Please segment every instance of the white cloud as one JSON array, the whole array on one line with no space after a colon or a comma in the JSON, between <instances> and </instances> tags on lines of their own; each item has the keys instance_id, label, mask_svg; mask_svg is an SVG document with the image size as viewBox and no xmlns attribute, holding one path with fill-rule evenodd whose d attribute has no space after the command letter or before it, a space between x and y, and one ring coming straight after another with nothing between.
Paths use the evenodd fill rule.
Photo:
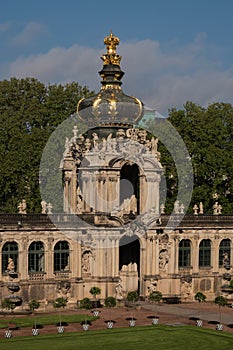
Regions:
<instances>
[{"instance_id":1,"label":"white cloud","mask_svg":"<svg viewBox=\"0 0 233 350\"><path fill-rule=\"evenodd\" d=\"M28 23L27 24L21 32L16 36L12 39L12 43L16 45L23 46L27 45L31 43L39 37L46 35L48 32L46 26L40 23L34 22L32 21Z\"/></svg>"},{"instance_id":2,"label":"white cloud","mask_svg":"<svg viewBox=\"0 0 233 350\"><path fill-rule=\"evenodd\" d=\"M174 107L180 108L188 100L198 103L205 106L209 103L217 101L224 101L232 103L233 79L232 69L220 70L214 59L206 58L206 51L205 36L202 32L193 42L186 46L175 49L164 51L158 41L147 40L131 43L121 43L118 50L122 57L121 67L126 73L123 79L123 88L126 93L136 96L141 99L150 107L154 107L161 113L166 114L168 109ZM100 50L74 45L69 48L55 48L44 54L18 58L8 66L8 76L25 77L32 76L46 83L78 81L82 85L86 85L91 89L98 90L100 86L98 72L102 66L102 61L98 58L105 52L104 48Z\"/></svg>"}]
</instances>

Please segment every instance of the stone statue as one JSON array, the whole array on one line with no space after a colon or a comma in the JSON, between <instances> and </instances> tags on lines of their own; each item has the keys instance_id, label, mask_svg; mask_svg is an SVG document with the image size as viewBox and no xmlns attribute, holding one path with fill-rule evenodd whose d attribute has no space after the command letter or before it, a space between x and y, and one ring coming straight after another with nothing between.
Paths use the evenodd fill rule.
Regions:
<instances>
[{"instance_id":1,"label":"stone statue","mask_svg":"<svg viewBox=\"0 0 233 350\"><path fill-rule=\"evenodd\" d=\"M73 128L73 132L74 138L78 138L77 137L78 130L76 124Z\"/></svg>"},{"instance_id":2,"label":"stone statue","mask_svg":"<svg viewBox=\"0 0 233 350\"><path fill-rule=\"evenodd\" d=\"M14 262L12 258L8 258L7 272L8 271L14 271L15 270L15 266Z\"/></svg>"},{"instance_id":3,"label":"stone statue","mask_svg":"<svg viewBox=\"0 0 233 350\"><path fill-rule=\"evenodd\" d=\"M230 267L230 263L229 256L227 252L224 252L222 256L222 264L224 268L229 269Z\"/></svg>"},{"instance_id":4,"label":"stone statue","mask_svg":"<svg viewBox=\"0 0 233 350\"><path fill-rule=\"evenodd\" d=\"M52 214L52 211L53 207L51 203L48 203L47 208L47 212L48 214Z\"/></svg>"},{"instance_id":5,"label":"stone statue","mask_svg":"<svg viewBox=\"0 0 233 350\"><path fill-rule=\"evenodd\" d=\"M87 152L89 152L91 148L91 142L89 138L86 138L85 143L85 148Z\"/></svg>"},{"instance_id":6,"label":"stone statue","mask_svg":"<svg viewBox=\"0 0 233 350\"><path fill-rule=\"evenodd\" d=\"M107 141L105 137L103 137L102 140L102 145L101 152L106 152L107 146Z\"/></svg>"},{"instance_id":7,"label":"stone statue","mask_svg":"<svg viewBox=\"0 0 233 350\"><path fill-rule=\"evenodd\" d=\"M176 200L174 204L174 210L175 214L179 214L180 210L179 200Z\"/></svg>"},{"instance_id":8,"label":"stone statue","mask_svg":"<svg viewBox=\"0 0 233 350\"><path fill-rule=\"evenodd\" d=\"M156 138L152 137L151 142L151 150L152 154L156 154L157 152L157 150L158 138L154 139Z\"/></svg>"},{"instance_id":9,"label":"stone statue","mask_svg":"<svg viewBox=\"0 0 233 350\"><path fill-rule=\"evenodd\" d=\"M97 134L98 133L92 133L93 138L93 142L94 150L97 151L98 151L98 142L99 138Z\"/></svg>"},{"instance_id":10,"label":"stone statue","mask_svg":"<svg viewBox=\"0 0 233 350\"><path fill-rule=\"evenodd\" d=\"M182 298L186 300L190 298L191 297L192 287L192 282L184 280L183 279L181 286L181 294Z\"/></svg>"},{"instance_id":11,"label":"stone statue","mask_svg":"<svg viewBox=\"0 0 233 350\"><path fill-rule=\"evenodd\" d=\"M118 130L116 134L119 139L123 139L125 137L125 133L124 129L118 129Z\"/></svg>"},{"instance_id":12,"label":"stone statue","mask_svg":"<svg viewBox=\"0 0 233 350\"><path fill-rule=\"evenodd\" d=\"M166 266L169 261L169 257L167 249L162 249L159 254L159 268L162 270L164 270Z\"/></svg>"},{"instance_id":13,"label":"stone statue","mask_svg":"<svg viewBox=\"0 0 233 350\"><path fill-rule=\"evenodd\" d=\"M42 214L46 214L47 212L47 205L46 201L42 200L41 203L42 210L41 211Z\"/></svg>"},{"instance_id":14,"label":"stone statue","mask_svg":"<svg viewBox=\"0 0 233 350\"><path fill-rule=\"evenodd\" d=\"M218 215L221 214L222 208L222 207L218 202L214 202L216 203L213 205L213 213L214 215Z\"/></svg>"},{"instance_id":15,"label":"stone statue","mask_svg":"<svg viewBox=\"0 0 233 350\"><path fill-rule=\"evenodd\" d=\"M134 212L132 213L135 214L137 213L137 199L135 195L133 194L130 199L130 211Z\"/></svg>"},{"instance_id":16,"label":"stone statue","mask_svg":"<svg viewBox=\"0 0 233 350\"><path fill-rule=\"evenodd\" d=\"M157 281L152 279L151 278L149 286L147 287L148 291L148 295L152 294L151 293L156 291L157 287Z\"/></svg>"},{"instance_id":17,"label":"stone statue","mask_svg":"<svg viewBox=\"0 0 233 350\"><path fill-rule=\"evenodd\" d=\"M184 210L185 208L182 202L180 205L180 211L178 211L182 214L184 214Z\"/></svg>"},{"instance_id":18,"label":"stone statue","mask_svg":"<svg viewBox=\"0 0 233 350\"><path fill-rule=\"evenodd\" d=\"M88 250L89 251L84 251L82 255L82 271L86 273L90 273L90 257L92 256L92 252Z\"/></svg>"},{"instance_id":19,"label":"stone statue","mask_svg":"<svg viewBox=\"0 0 233 350\"><path fill-rule=\"evenodd\" d=\"M18 206L19 212L19 214L25 214L28 212L26 210L27 206L25 198L24 200L23 198L22 202L20 202Z\"/></svg>"},{"instance_id":20,"label":"stone statue","mask_svg":"<svg viewBox=\"0 0 233 350\"><path fill-rule=\"evenodd\" d=\"M161 213L161 214L165 214L165 205L163 204L162 203L160 207Z\"/></svg>"},{"instance_id":21,"label":"stone statue","mask_svg":"<svg viewBox=\"0 0 233 350\"><path fill-rule=\"evenodd\" d=\"M197 204L196 203L193 207L194 215L198 215L198 209L199 209Z\"/></svg>"},{"instance_id":22,"label":"stone statue","mask_svg":"<svg viewBox=\"0 0 233 350\"><path fill-rule=\"evenodd\" d=\"M204 207L202 202L200 202L199 207L199 214L204 214Z\"/></svg>"},{"instance_id":23,"label":"stone statue","mask_svg":"<svg viewBox=\"0 0 233 350\"><path fill-rule=\"evenodd\" d=\"M77 193L77 212L78 214L82 213L83 205L83 200L80 189L78 186Z\"/></svg>"},{"instance_id":24,"label":"stone statue","mask_svg":"<svg viewBox=\"0 0 233 350\"><path fill-rule=\"evenodd\" d=\"M122 281L123 280L119 279L118 283L117 283L115 288L116 292L116 299L119 300L123 300L123 290Z\"/></svg>"}]
</instances>

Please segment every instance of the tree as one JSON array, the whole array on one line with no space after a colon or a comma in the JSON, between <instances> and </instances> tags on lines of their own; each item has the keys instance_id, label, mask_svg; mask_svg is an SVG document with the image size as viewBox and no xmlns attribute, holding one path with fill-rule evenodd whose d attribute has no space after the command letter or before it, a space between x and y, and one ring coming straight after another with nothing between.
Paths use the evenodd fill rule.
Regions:
<instances>
[{"instance_id":1,"label":"tree","mask_svg":"<svg viewBox=\"0 0 233 350\"><path fill-rule=\"evenodd\" d=\"M225 213L230 213L233 209L233 194L232 190L233 186L232 167L233 149L232 151L233 131L233 106L227 103L214 103L209 105L206 109L191 102L187 102L184 106L184 110L171 109L169 116L169 120L178 131L183 139L187 147L192 160L194 175L194 188L189 211L192 212L193 205L202 201L204 204L205 212L212 213L212 208L215 201L212 194L216 193Z\"/></svg>"},{"instance_id":2,"label":"tree","mask_svg":"<svg viewBox=\"0 0 233 350\"><path fill-rule=\"evenodd\" d=\"M162 299L162 293L158 291L154 291L152 292L151 292L149 296L149 300L152 302L159 303Z\"/></svg>"},{"instance_id":3,"label":"tree","mask_svg":"<svg viewBox=\"0 0 233 350\"><path fill-rule=\"evenodd\" d=\"M95 286L91 288L90 290L90 294L92 294L96 300L96 296L100 294L101 294L101 289L99 287L95 287Z\"/></svg>"},{"instance_id":4,"label":"tree","mask_svg":"<svg viewBox=\"0 0 233 350\"><path fill-rule=\"evenodd\" d=\"M204 203L204 213L212 213L214 202L217 200L212 196L216 193L218 197L218 201L222 205L223 213L232 213L233 209L233 162L232 164L233 154L232 144L233 138L233 106L227 103L214 103L204 108L192 102L187 102L182 110L178 110L174 108L170 110L168 119L162 118L152 119L145 119L144 123L151 132L156 136L162 134L165 140L160 140L158 147L161 154L161 162L164 167L167 187L166 206L166 212L171 212L177 195L178 187L183 189L183 195L185 198L185 182L182 184L182 176L178 180L178 165L180 174L185 176L185 164L179 156L180 148L174 140L176 140L172 128L168 127L168 121L176 129L187 148L192 163L193 173L193 183L194 187L190 204L188 209L188 213L193 213L192 209L195 204ZM177 160L174 162L174 154Z\"/></svg>"},{"instance_id":5,"label":"tree","mask_svg":"<svg viewBox=\"0 0 233 350\"><path fill-rule=\"evenodd\" d=\"M34 311L34 310L39 308L40 306L40 304L37 300L33 299L29 302L30 311L31 309L33 313Z\"/></svg>"},{"instance_id":6,"label":"tree","mask_svg":"<svg viewBox=\"0 0 233 350\"><path fill-rule=\"evenodd\" d=\"M11 311L12 313L13 311L14 310L16 306L15 303L6 298L1 302L1 306L3 310L4 309Z\"/></svg>"},{"instance_id":7,"label":"tree","mask_svg":"<svg viewBox=\"0 0 233 350\"><path fill-rule=\"evenodd\" d=\"M80 301L80 307L81 309L90 310L92 308L92 304L90 299L86 297L84 298ZM87 324L87 316L85 313L85 324Z\"/></svg>"},{"instance_id":8,"label":"tree","mask_svg":"<svg viewBox=\"0 0 233 350\"><path fill-rule=\"evenodd\" d=\"M221 325L221 307L223 307L227 304L227 300L222 296L219 296L215 298L215 304L219 306L219 322Z\"/></svg>"},{"instance_id":9,"label":"tree","mask_svg":"<svg viewBox=\"0 0 233 350\"><path fill-rule=\"evenodd\" d=\"M128 302L132 302L132 321L134 318L134 312L135 306L135 302L138 301L139 298L138 293L137 291L130 291L129 293L128 291L127 297L128 298L126 298Z\"/></svg>"},{"instance_id":10,"label":"tree","mask_svg":"<svg viewBox=\"0 0 233 350\"><path fill-rule=\"evenodd\" d=\"M109 309L109 321L111 321L111 308L116 306L116 298L111 296L107 296L109 297L106 297L104 302L106 307L110 308Z\"/></svg>"},{"instance_id":11,"label":"tree","mask_svg":"<svg viewBox=\"0 0 233 350\"><path fill-rule=\"evenodd\" d=\"M30 311L31 309L34 314L34 311L40 307L40 304L37 300L33 299L29 302ZM36 318L35 316L34 329L36 329Z\"/></svg>"},{"instance_id":12,"label":"tree","mask_svg":"<svg viewBox=\"0 0 233 350\"><path fill-rule=\"evenodd\" d=\"M67 303L67 299L62 298L64 297L60 297L56 299L53 304L54 308L55 308L59 310L59 324L61 327L61 313L60 311L62 307L64 309L66 307Z\"/></svg>"},{"instance_id":13,"label":"tree","mask_svg":"<svg viewBox=\"0 0 233 350\"><path fill-rule=\"evenodd\" d=\"M200 303L207 301L206 300L206 295L205 295L201 292L197 292L195 296L195 300L196 300Z\"/></svg>"},{"instance_id":14,"label":"tree","mask_svg":"<svg viewBox=\"0 0 233 350\"><path fill-rule=\"evenodd\" d=\"M86 87L81 87L78 83L74 83L63 85L51 85L47 86L33 78L19 79L13 78L9 80L0 81L0 212L7 213L16 213L19 202L24 198L27 203L27 212L41 213L39 185L39 169L41 157L44 148L49 137L59 124L76 111L77 105L80 98L89 96L94 93L89 91ZM63 149L65 140L61 140Z\"/></svg>"}]
</instances>

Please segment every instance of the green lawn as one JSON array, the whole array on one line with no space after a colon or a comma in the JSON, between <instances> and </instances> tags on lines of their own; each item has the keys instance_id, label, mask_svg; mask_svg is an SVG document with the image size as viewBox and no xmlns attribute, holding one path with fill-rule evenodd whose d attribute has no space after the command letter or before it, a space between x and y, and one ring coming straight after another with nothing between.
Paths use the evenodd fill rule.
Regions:
<instances>
[{"instance_id":1,"label":"green lawn","mask_svg":"<svg viewBox=\"0 0 233 350\"><path fill-rule=\"evenodd\" d=\"M233 334L211 330L202 329L198 327L184 326L164 326L152 326L94 331L48 335L40 335L36 337L19 337L8 339L0 338L0 350L32 350L30 349L42 350L46 349L53 350L93 349L98 350L153 350L227 350L233 350Z\"/></svg>"},{"instance_id":2,"label":"green lawn","mask_svg":"<svg viewBox=\"0 0 233 350\"><path fill-rule=\"evenodd\" d=\"M57 324L59 321L59 315L31 315L33 316L25 317L18 317L10 316L4 317L0 319L0 329L5 328L7 328L9 323L13 323L14 324L18 327L30 327L34 325L35 319L37 324L44 325ZM72 315L62 315L61 313L61 321L63 322L72 323L77 322L81 322L85 320L85 315L80 314ZM86 320L94 320L97 318L87 315Z\"/></svg>"}]
</instances>

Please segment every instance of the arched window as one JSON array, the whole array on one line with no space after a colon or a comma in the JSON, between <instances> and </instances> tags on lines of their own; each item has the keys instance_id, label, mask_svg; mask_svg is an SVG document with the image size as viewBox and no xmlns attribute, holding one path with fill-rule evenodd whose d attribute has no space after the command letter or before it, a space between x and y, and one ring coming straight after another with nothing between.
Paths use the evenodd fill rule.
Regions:
<instances>
[{"instance_id":1,"label":"arched window","mask_svg":"<svg viewBox=\"0 0 233 350\"><path fill-rule=\"evenodd\" d=\"M223 239L220 244L219 247L219 267L224 267L228 269L229 267L230 269L231 253L231 243L230 239Z\"/></svg>"},{"instance_id":2,"label":"arched window","mask_svg":"<svg viewBox=\"0 0 233 350\"><path fill-rule=\"evenodd\" d=\"M204 239L200 242L199 249L199 267L210 267L211 263L211 241L208 239Z\"/></svg>"},{"instance_id":3,"label":"arched window","mask_svg":"<svg viewBox=\"0 0 233 350\"><path fill-rule=\"evenodd\" d=\"M54 271L65 271L70 269L69 264L69 256L70 254L69 245L67 241L60 241L58 242L57 242L54 248Z\"/></svg>"},{"instance_id":4,"label":"arched window","mask_svg":"<svg viewBox=\"0 0 233 350\"><path fill-rule=\"evenodd\" d=\"M43 243L39 241L35 241L30 244L28 254L28 271L31 272L44 272L44 245Z\"/></svg>"},{"instance_id":5,"label":"arched window","mask_svg":"<svg viewBox=\"0 0 233 350\"><path fill-rule=\"evenodd\" d=\"M8 260L9 258L13 260L14 264L14 271L17 272L18 270L18 245L17 243L13 241L14 242L6 242L3 247L2 250L2 273L5 273L7 269L8 265Z\"/></svg>"},{"instance_id":6,"label":"arched window","mask_svg":"<svg viewBox=\"0 0 233 350\"><path fill-rule=\"evenodd\" d=\"M179 259L178 266L181 267L188 267L190 266L191 252L191 243L189 239L183 239L179 244Z\"/></svg>"}]
</instances>

